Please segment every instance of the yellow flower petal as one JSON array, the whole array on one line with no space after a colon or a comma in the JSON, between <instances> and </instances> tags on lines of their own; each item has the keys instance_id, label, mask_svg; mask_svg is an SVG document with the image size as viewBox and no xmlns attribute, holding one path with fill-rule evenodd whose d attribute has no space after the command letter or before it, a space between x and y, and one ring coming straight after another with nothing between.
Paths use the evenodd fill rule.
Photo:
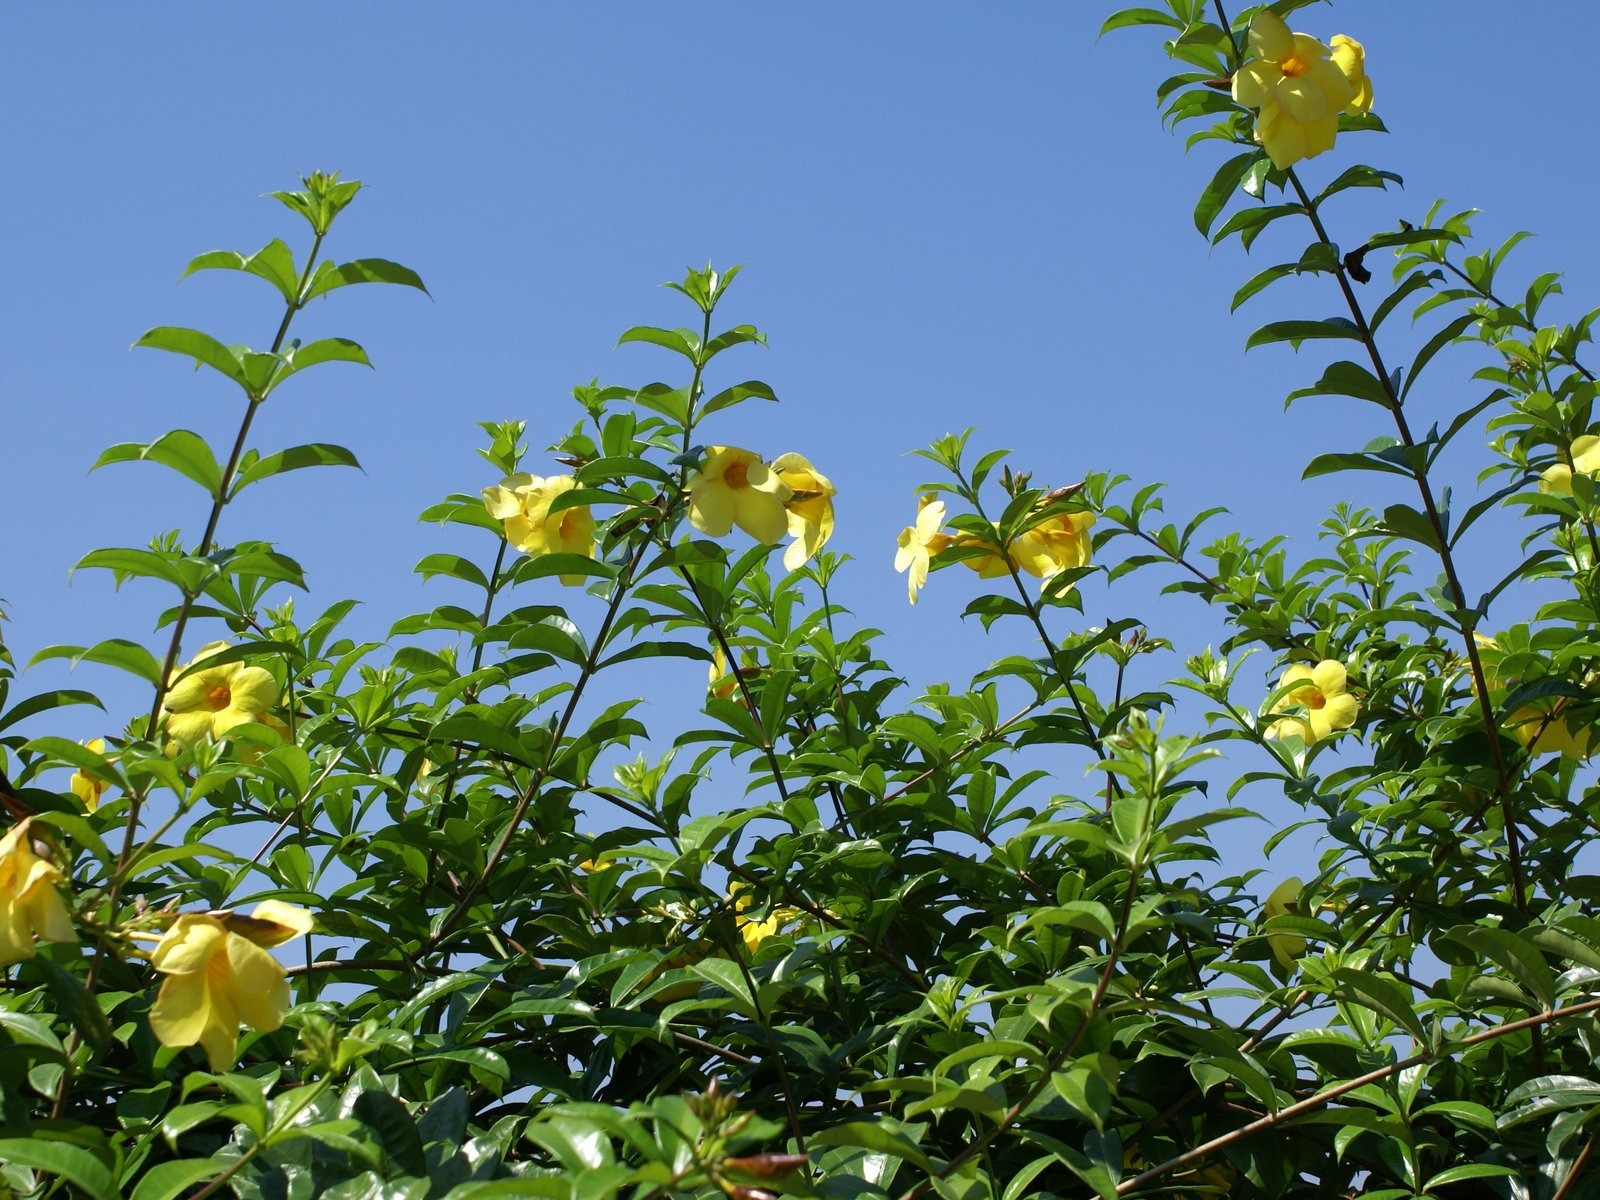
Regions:
<instances>
[{"instance_id":1,"label":"yellow flower petal","mask_svg":"<svg viewBox=\"0 0 1600 1200\"><path fill-rule=\"evenodd\" d=\"M186 914L177 917L152 952L150 961L156 970L164 974L185 975L203 972L213 955L219 951L228 935L220 919L206 914Z\"/></svg>"},{"instance_id":2,"label":"yellow flower petal","mask_svg":"<svg viewBox=\"0 0 1600 1200\"><path fill-rule=\"evenodd\" d=\"M1252 55L1259 58L1276 61L1290 55L1294 48L1294 36L1281 18L1269 11L1263 10L1253 18L1248 35L1249 47Z\"/></svg>"},{"instance_id":3,"label":"yellow flower petal","mask_svg":"<svg viewBox=\"0 0 1600 1200\"><path fill-rule=\"evenodd\" d=\"M200 973L167 976L163 981L156 999L149 1012L151 1030L162 1044L170 1046L188 1046L197 1042L211 1019L211 998L205 975Z\"/></svg>"}]
</instances>

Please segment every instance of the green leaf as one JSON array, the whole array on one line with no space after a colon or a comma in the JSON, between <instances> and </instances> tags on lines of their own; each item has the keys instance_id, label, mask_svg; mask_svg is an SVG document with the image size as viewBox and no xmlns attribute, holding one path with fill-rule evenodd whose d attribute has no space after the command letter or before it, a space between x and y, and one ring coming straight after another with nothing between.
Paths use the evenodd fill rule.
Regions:
<instances>
[{"instance_id":1,"label":"green leaf","mask_svg":"<svg viewBox=\"0 0 1600 1200\"><path fill-rule=\"evenodd\" d=\"M1387 534L1416 542L1436 551L1441 549L1439 537L1433 524L1425 514L1404 504L1395 504L1384 508L1381 530Z\"/></svg>"},{"instance_id":2,"label":"green leaf","mask_svg":"<svg viewBox=\"0 0 1600 1200\"><path fill-rule=\"evenodd\" d=\"M180 327L156 327L147 331L134 343L135 347L153 348L193 358L197 364L211 367L248 391L251 391L240 356L233 350L201 331Z\"/></svg>"},{"instance_id":3,"label":"green leaf","mask_svg":"<svg viewBox=\"0 0 1600 1200\"><path fill-rule=\"evenodd\" d=\"M1182 30L1183 22L1170 13L1144 7L1136 7L1119 11L1106 18L1099 31L1099 37L1116 29L1144 25L1159 25Z\"/></svg>"},{"instance_id":4,"label":"green leaf","mask_svg":"<svg viewBox=\"0 0 1600 1200\"><path fill-rule=\"evenodd\" d=\"M830 1127L809 1136L808 1140L812 1145L857 1147L889 1155L909 1162L931 1175L939 1169L923 1150L901 1133L891 1129L886 1122L856 1121Z\"/></svg>"},{"instance_id":5,"label":"green leaf","mask_svg":"<svg viewBox=\"0 0 1600 1200\"><path fill-rule=\"evenodd\" d=\"M110 1172L98 1158L85 1148L62 1141L48 1140L42 1135L29 1138L0 1138L0 1163L46 1171L73 1184L94 1200L118 1200L121 1194Z\"/></svg>"},{"instance_id":6,"label":"green leaf","mask_svg":"<svg viewBox=\"0 0 1600 1200\"><path fill-rule=\"evenodd\" d=\"M41 649L29 661L29 666L48 659L69 658L73 667L84 661L117 667L153 684L159 684L161 676L160 667L153 655L142 645L123 639L109 639L89 648L66 645L51 646Z\"/></svg>"},{"instance_id":7,"label":"green leaf","mask_svg":"<svg viewBox=\"0 0 1600 1200\"><path fill-rule=\"evenodd\" d=\"M405 1105L387 1092L376 1088L363 1091L356 1099L352 1109L353 1115L376 1133L387 1157L407 1173L419 1176L426 1175L428 1170L420 1137Z\"/></svg>"},{"instance_id":8,"label":"green leaf","mask_svg":"<svg viewBox=\"0 0 1600 1200\"><path fill-rule=\"evenodd\" d=\"M1307 479L1343 471L1360 470L1395 474L1409 477L1410 473L1403 467L1386 459L1363 453L1327 453L1314 457L1303 471L1302 478Z\"/></svg>"},{"instance_id":9,"label":"green leaf","mask_svg":"<svg viewBox=\"0 0 1600 1200\"><path fill-rule=\"evenodd\" d=\"M1400 176L1393 173L1358 164L1348 168L1322 190L1313 202L1320 206L1321 202L1341 191L1356 187L1371 187L1386 189L1390 182L1403 187L1403 181Z\"/></svg>"},{"instance_id":10,"label":"green leaf","mask_svg":"<svg viewBox=\"0 0 1600 1200\"><path fill-rule=\"evenodd\" d=\"M104 710L104 705L96 696L85 691L63 689L38 693L19 702L0 715L0 731L41 712L73 705L87 704Z\"/></svg>"},{"instance_id":11,"label":"green leaf","mask_svg":"<svg viewBox=\"0 0 1600 1200\"><path fill-rule=\"evenodd\" d=\"M1268 268L1256 274L1236 291L1230 306L1230 311L1236 311L1238 307L1276 281L1291 274L1297 273L1297 264L1280 264Z\"/></svg>"},{"instance_id":12,"label":"green leaf","mask_svg":"<svg viewBox=\"0 0 1600 1200\"><path fill-rule=\"evenodd\" d=\"M1404 400L1425 367L1438 352L1461 336L1471 326L1480 319L1475 313L1467 313L1455 319L1435 334L1416 356L1400 393L1400 400Z\"/></svg>"},{"instance_id":13,"label":"green leaf","mask_svg":"<svg viewBox=\"0 0 1600 1200\"><path fill-rule=\"evenodd\" d=\"M1334 974L1335 984L1333 995L1340 999L1354 1003L1378 1013L1395 1025L1405 1030L1420 1044L1427 1044L1427 1037L1416 1011L1410 991L1395 980L1375 973L1359 971L1351 968L1339 968Z\"/></svg>"},{"instance_id":14,"label":"green leaf","mask_svg":"<svg viewBox=\"0 0 1600 1200\"><path fill-rule=\"evenodd\" d=\"M79 560L72 569L96 568L112 570L119 584L129 578L141 577L159 579L187 591L192 581L188 572L182 571L173 559L154 551L135 548L108 548L92 551Z\"/></svg>"},{"instance_id":15,"label":"green leaf","mask_svg":"<svg viewBox=\"0 0 1600 1200\"><path fill-rule=\"evenodd\" d=\"M322 263L315 271L311 282L300 302L302 307L311 300L341 287L365 283L381 283L408 286L429 294L420 276L402 265L381 258L365 258L337 265L327 262Z\"/></svg>"},{"instance_id":16,"label":"green leaf","mask_svg":"<svg viewBox=\"0 0 1600 1200\"><path fill-rule=\"evenodd\" d=\"M290 248L280 239L275 238L254 255L246 256L234 251L215 251L203 254L192 260L180 278L205 269L225 269L245 272L264 279L275 287L287 302L293 303L298 282L298 274Z\"/></svg>"},{"instance_id":17,"label":"green leaf","mask_svg":"<svg viewBox=\"0 0 1600 1200\"><path fill-rule=\"evenodd\" d=\"M445 553L435 553L424 557L414 569L415 573L421 574L425 580L437 575L449 576L485 590L489 588L489 581L479 566L462 556Z\"/></svg>"},{"instance_id":18,"label":"green leaf","mask_svg":"<svg viewBox=\"0 0 1600 1200\"><path fill-rule=\"evenodd\" d=\"M342 446L326 443L312 443L293 447L262 457L252 457L249 451L235 477L230 499L246 487L261 480L290 471L325 465L334 465L360 468L360 464L352 452Z\"/></svg>"},{"instance_id":19,"label":"green leaf","mask_svg":"<svg viewBox=\"0 0 1600 1200\"><path fill-rule=\"evenodd\" d=\"M219 1175L227 1165L212 1157L204 1159L183 1159L161 1163L145 1171L131 1195L131 1200L172 1200L191 1186Z\"/></svg>"},{"instance_id":20,"label":"green leaf","mask_svg":"<svg viewBox=\"0 0 1600 1200\"><path fill-rule=\"evenodd\" d=\"M1500 968L1538 1000L1546 1011L1554 1008L1556 996L1554 976L1540 951L1516 934L1504 929L1487 927L1473 927L1457 931L1459 937Z\"/></svg>"},{"instance_id":21,"label":"green leaf","mask_svg":"<svg viewBox=\"0 0 1600 1200\"><path fill-rule=\"evenodd\" d=\"M1447 1168L1427 1180L1424 1190L1431 1192L1447 1185L1470 1179L1498 1177L1507 1178L1514 1178L1520 1175L1519 1171L1508 1166L1484 1163L1467 1163L1453 1167Z\"/></svg>"},{"instance_id":22,"label":"green leaf","mask_svg":"<svg viewBox=\"0 0 1600 1200\"><path fill-rule=\"evenodd\" d=\"M755 1010L754 1000L747 982L738 966L728 960L720 958L706 958L690 966L691 973L725 991L740 1001L746 1012L753 1014Z\"/></svg>"},{"instance_id":23,"label":"green leaf","mask_svg":"<svg viewBox=\"0 0 1600 1200\"><path fill-rule=\"evenodd\" d=\"M1353 362L1341 360L1328 365L1316 384L1293 391L1286 398L1285 407L1300 398L1318 395L1343 395L1365 400L1388 409L1392 403L1386 387L1373 373Z\"/></svg>"},{"instance_id":24,"label":"green leaf","mask_svg":"<svg viewBox=\"0 0 1600 1200\"><path fill-rule=\"evenodd\" d=\"M1207 236L1217 217L1237 190L1242 179L1253 164L1264 156L1264 151L1253 149L1235 156L1224 163L1216 172L1202 193L1193 214L1194 222L1198 231Z\"/></svg>"},{"instance_id":25,"label":"green leaf","mask_svg":"<svg viewBox=\"0 0 1600 1200\"><path fill-rule=\"evenodd\" d=\"M761 399L776 402L778 398L767 384L752 380L725 389L706 400L699 410L701 416L724 409L751 398Z\"/></svg>"},{"instance_id":26,"label":"green leaf","mask_svg":"<svg viewBox=\"0 0 1600 1200\"><path fill-rule=\"evenodd\" d=\"M169 432L150 444L124 443L113 446L104 451L91 467L91 471L112 463L148 460L170 468L199 484L212 496L216 496L220 486L221 470L209 445L199 434L180 429Z\"/></svg>"},{"instance_id":27,"label":"green leaf","mask_svg":"<svg viewBox=\"0 0 1600 1200\"><path fill-rule=\"evenodd\" d=\"M624 331L618 340L618 345L634 342L641 342L660 346L681 355L697 366L700 362L698 340L689 330L672 330L647 326L637 326Z\"/></svg>"},{"instance_id":28,"label":"green leaf","mask_svg":"<svg viewBox=\"0 0 1600 1200\"><path fill-rule=\"evenodd\" d=\"M1315 339L1336 339L1359 340L1359 331L1352 322L1344 318L1335 317L1322 320L1290 320L1270 323L1256 330L1247 340L1246 349L1278 342L1288 342L1296 351L1303 341Z\"/></svg>"}]
</instances>

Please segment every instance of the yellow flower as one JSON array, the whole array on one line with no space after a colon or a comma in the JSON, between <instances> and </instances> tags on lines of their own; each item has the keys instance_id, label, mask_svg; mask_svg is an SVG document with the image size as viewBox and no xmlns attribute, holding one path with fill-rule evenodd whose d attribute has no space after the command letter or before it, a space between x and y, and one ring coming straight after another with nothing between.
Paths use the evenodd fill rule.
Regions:
<instances>
[{"instance_id":1,"label":"yellow flower","mask_svg":"<svg viewBox=\"0 0 1600 1200\"><path fill-rule=\"evenodd\" d=\"M554 553L573 554L593 559L595 553L595 522L588 506L576 505L550 514L551 503L559 496L578 486L574 477L569 475L542 477L521 473L506 478L498 485L483 489L485 506L491 516L504 522L505 537L514 547L531 557ZM582 583L586 576L563 574L560 582L571 585Z\"/></svg>"},{"instance_id":2,"label":"yellow flower","mask_svg":"<svg viewBox=\"0 0 1600 1200\"><path fill-rule=\"evenodd\" d=\"M753 904L752 896L742 894L748 885L741 881L730 883L729 896L734 902L736 926L748 952L753 955L764 940L777 934L783 925L800 917L798 910L791 908L774 909L766 920L757 920L743 915L744 910Z\"/></svg>"},{"instance_id":3,"label":"yellow flower","mask_svg":"<svg viewBox=\"0 0 1600 1200\"><path fill-rule=\"evenodd\" d=\"M1013 539L1010 554L1019 568L1038 578L1048 579L1064 570L1088 566L1092 552L1092 544L1088 531L1097 519L1093 513L1085 511L1059 514L1024 532Z\"/></svg>"},{"instance_id":4,"label":"yellow flower","mask_svg":"<svg viewBox=\"0 0 1600 1200\"><path fill-rule=\"evenodd\" d=\"M792 452L781 455L770 464L770 469L792 493L785 505L787 516L787 532L795 539L787 549L782 560L787 571L797 570L817 554L830 538L834 528L833 496L837 495L835 486L802 456Z\"/></svg>"},{"instance_id":5,"label":"yellow flower","mask_svg":"<svg viewBox=\"0 0 1600 1200\"><path fill-rule=\"evenodd\" d=\"M709 446L704 463L686 478L690 519L695 528L712 537L726 536L734 524L758 542L771 545L781 541L789 527L790 515L785 506L793 494L789 486L752 451L726 446Z\"/></svg>"},{"instance_id":6,"label":"yellow flower","mask_svg":"<svg viewBox=\"0 0 1600 1200\"><path fill-rule=\"evenodd\" d=\"M1299 912L1298 899L1304 885L1299 877L1290 877L1278 885L1268 896L1264 906L1263 919ZM1303 936L1291 933L1273 933L1268 935L1268 942L1274 959L1286 969L1292 969L1294 960L1306 952L1307 942Z\"/></svg>"},{"instance_id":7,"label":"yellow flower","mask_svg":"<svg viewBox=\"0 0 1600 1200\"><path fill-rule=\"evenodd\" d=\"M1592 476L1600 473L1600 435L1583 435L1573 441L1568 452L1570 463L1563 461L1551 466L1541 474L1539 486L1540 491L1551 494L1568 495L1572 494L1572 477L1574 470Z\"/></svg>"},{"instance_id":8,"label":"yellow flower","mask_svg":"<svg viewBox=\"0 0 1600 1200\"><path fill-rule=\"evenodd\" d=\"M1559 697L1553 700L1543 699L1521 706L1504 719L1503 728L1534 756L1557 753L1567 759L1580 760L1589 758L1592 730L1589 726L1580 724L1576 728L1564 714L1570 698ZM1499 674L1505 655L1497 640L1480 633L1475 633L1487 684L1492 691L1502 691Z\"/></svg>"},{"instance_id":9,"label":"yellow flower","mask_svg":"<svg viewBox=\"0 0 1600 1200\"><path fill-rule=\"evenodd\" d=\"M100 797L108 786L103 780L80 769L69 778L69 787L88 811L92 812L97 809ZM85 743L86 747L97 754L104 754L105 744L104 739L94 738Z\"/></svg>"},{"instance_id":10,"label":"yellow flower","mask_svg":"<svg viewBox=\"0 0 1600 1200\"><path fill-rule=\"evenodd\" d=\"M26 817L0 838L0 966L31 958L35 955L34 937L48 941L76 942L78 938L58 888L65 876L53 863L36 853L30 835L31 817Z\"/></svg>"},{"instance_id":11,"label":"yellow flower","mask_svg":"<svg viewBox=\"0 0 1600 1200\"><path fill-rule=\"evenodd\" d=\"M713 644L713 659L708 670L708 691L714 697L724 699L731 697L738 689L737 673L729 670L727 660L719 644Z\"/></svg>"},{"instance_id":12,"label":"yellow flower","mask_svg":"<svg viewBox=\"0 0 1600 1200\"><path fill-rule=\"evenodd\" d=\"M1359 709L1358 701L1346 691L1347 674L1345 666L1334 660L1322 660L1314 668L1297 663L1286 670L1278 686L1290 688L1280 699L1280 704L1302 708L1305 714L1294 714L1273 723L1266 736L1278 738L1297 734L1309 745L1353 724ZM1281 706L1274 712L1285 713Z\"/></svg>"},{"instance_id":13,"label":"yellow flower","mask_svg":"<svg viewBox=\"0 0 1600 1200\"><path fill-rule=\"evenodd\" d=\"M895 564L896 572L908 572L908 594L911 605L917 604L919 591L927 581L930 557L950 544L952 539L942 531L946 510L945 503L929 493L920 498L918 515L914 524L905 528L899 536Z\"/></svg>"},{"instance_id":14,"label":"yellow flower","mask_svg":"<svg viewBox=\"0 0 1600 1200\"><path fill-rule=\"evenodd\" d=\"M312 915L304 909L271 899L259 904L249 918L231 913L180 914L150 954L155 970L166 976L150 1012L151 1029L164 1045L178 1047L202 1044L212 1070L226 1070L235 1063L240 1024L268 1033L280 1027L290 1001L285 969L266 949L312 930Z\"/></svg>"},{"instance_id":15,"label":"yellow flower","mask_svg":"<svg viewBox=\"0 0 1600 1200\"><path fill-rule=\"evenodd\" d=\"M1269 11L1260 11L1251 24L1248 41L1253 58L1234 75L1232 93L1236 102L1258 110L1255 126L1255 139L1264 146L1275 167L1282 169L1331 149L1336 138L1339 112L1357 104L1364 91L1370 104L1370 87L1362 74L1362 88L1351 82L1326 45L1308 35L1292 33L1282 19ZM1364 67L1364 57L1358 44L1346 39L1342 59Z\"/></svg>"},{"instance_id":16,"label":"yellow flower","mask_svg":"<svg viewBox=\"0 0 1600 1200\"><path fill-rule=\"evenodd\" d=\"M1363 44L1342 34L1330 38L1331 58L1356 90L1356 98L1345 108L1346 112L1363 113L1370 111L1373 95L1371 84L1365 73L1365 53Z\"/></svg>"},{"instance_id":17,"label":"yellow flower","mask_svg":"<svg viewBox=\"0 0 1600 1200\"><path fill-rule=\"evenodd\" d=\"M231 729L241 724L259 721L263 713L278 701L278 688L273 676L264 668L231 662L213 667L190 670L193 666L228 648L227 641L216 641L203 646L192 661L177 673L164 701L167 733L180 745L190 745L205 738L221 738Z\"/></svg>"}]
</instances>

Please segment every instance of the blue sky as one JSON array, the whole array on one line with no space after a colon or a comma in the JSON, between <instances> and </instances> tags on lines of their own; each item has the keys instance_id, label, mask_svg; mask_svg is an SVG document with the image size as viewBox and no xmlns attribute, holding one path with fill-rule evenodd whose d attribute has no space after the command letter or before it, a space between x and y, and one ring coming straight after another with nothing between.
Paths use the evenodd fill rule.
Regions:
<instances>
[{"instance_id":1,"label":"blue sky","mask_svg":"<svg viewBox=\"0 0 1600 1200\"><path fill-rule=\"evenodd\" d=\"M724 382L763 377L785 402L739 408L712 432L722 441L807 455L839 485L837 548L856 555L841 596L866 624L894 630L887 657L916 682L964 675L992 654L1030 651L1026 634L953 627L977 583L965 570L935 576L923 604L910 611L889 558L929 465L906 453L948 431L979 424L974 445L1019 447L1017 465L1053 485L1102 468L1169 483L1172 515L1223 503L1252 534L1286 533L1306 556L1328 504L1410 499L1357 475L1299 483L1305 460L1388 432L1371 406L1311 401L1283 414L1281 396L1321 372L1317 351L1242 350L1256 323L1338 310L1326 280L1287 288L1228 317L1228 299L1246 277L1304 243L1209 249L1188 215L1221 155L1214 145L1190 153L1159 125L1152 90L1172 70L1151 30L1094 37L1111 4L664 5L328 5L309 10L192 4L27 6L8 11L0 95L10 119L6 319L0 339L1 467L10 503L0 586L19 660L47 643L146 637L167 596L69 567L90 548L139 544L170 527L197 537L206 505L195 487L138 464L84 474L102 447L186 426L227 445L241 402L221 380L129 343L153 324L195 324L226 340L268 344L279 317L267 288L221 272L175 282L194 254L286 238L303 253L303 224L262 195L317 167L367 182L329 241L333 257L388 256L417 268L433 293L352 288L303 315L297 335L356 337L378 369L329 366L282 389L257 420L258 446L333 440L356 451L366 472L310 472L259 487L224 517L223 539L271 538L308 568L312 611L347 595L367 602L355 628L380 637L397 616L459 598L445 580L423 586L408 572L424 554L461 545L415 516L438 497L495 483L475 454L477 420L525 417L536 450L577 420L573 383L678 381L668 355L614 341L627 325L688 323L686 307L656 285L692 263L747 264L723 315L767 330L771 348L727 356ZM1333 214L1334 237L1350 245L1443 197L1485 210L1479 231L1497 238L1524 227L1541 235L1514 257L1512 275L1565 269L1570 315L1592 305L1600 280L1593 212L1592 61L1600 8L1547 1L1537 21L1508 20L1504 6L1367 0L1303 10L1295 28L1362 39L1389 137L1351 138L1304 169L1314 185L1359 160L1403 174L1406 191L1355 194ZM1112 595L1087 583L1090 621L1135 610L1189 653L1217 636L1196 601ZM1479 388L1443 364L1415 402L1430 420L1471 401ZM143 701L111 673L81 669L70 682L104 692L116 726ZM90 737L103 723L85 710L49 731ZM68 682L52 663L24 677L23 692Z\"/></svg>"}]
</instances>

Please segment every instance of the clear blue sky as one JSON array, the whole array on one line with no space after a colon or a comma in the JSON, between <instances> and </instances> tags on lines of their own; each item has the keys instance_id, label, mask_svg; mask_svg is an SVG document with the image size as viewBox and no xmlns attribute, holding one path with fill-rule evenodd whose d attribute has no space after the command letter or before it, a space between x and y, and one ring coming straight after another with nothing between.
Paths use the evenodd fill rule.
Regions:
<instances>
[{"instance_id":1,"label":"clear blue sky","mask_svg":"<svg viewBox=\"0 0 1600 1200\"><path fill-rule=\"evenodd\" d=\"M837 547L858 556L841 596L867 624L896 630L889 658L918 682L964 674L986 653L1028 652L1025 634L952 630L977 581L965 570L938 575L915 611L889 561L928 465L906 453L949 430L981 424L974 444L1016 447L1039 483L1069 483L1095 467L1171 483L1170 513L1225 503L1254 534L1285 533L1309 556L1316 522L1333 500L1394 501L1372 475L1298 482L1307 458L1388 432L1372 407L1322 400L1282 413L1281 396L1320 373L1318 352L1242 351L1249 329L1269 318L1334 314L1338 299L1326 281L1303 286L1294 312L1269 297L1227 316L1237 284L1294 246L1209 249L1188 216L1221 147L1184 148L1159 125L1152 90L1172 69L1151 30L1094 37L1110 2L1068 4L341 4L316 6L44 4L11 7L0 53L0 99L8 116L0 472L9 504L0 587L20 660L47 643L148 637L166 595L68 568L92 547L141 544L165 528L197 537L205 506L198 488L139 464L84 474L102 447L187 426L225 446L240 416L236 391L166 355L127 348L147 326L189 323L229 340L268 344L279 317L267 287L220 272L176 282L193 254L287 238L303 253L304 225L263 195L311 169L337 169L369 185L330 240L333 257L390 256L421 271L434 300L400 289L350 289L302 316L297 334L358 338L378 369L327 366L277 393L255 427L264 449L319 439L351 446L366 472L309 472L260 487L225 516L222 538L269 537L308 568L312 610L348 595L368 602L356 627L378 637L398 615L459 598L446 580L422 587L408 571L425 553L461 545L415 515L442 495L495 483L474 453L479 419L526 417L537 449L577 419L567 391L580 380L641 384L677 369L661 351L613 343L629 324L688 322L686 308L655 286L694 262L747 263L724 315L768 330L772 348L727 356L726 380L766 378L785 403L738 409L711 433L770 454L800 450L840 487ZM1570 314L1593 306L1600 284L1593 206L1593 62L1600 8L1545 0L1535 22L1500 4L1352 2L1300 12L1296 28L1362 39L1389 137L1354 137L1304 169L1313 184L1360 160L1403 174L1406 191L1356 194L1333 218L1347 246L1442 197L1483 209L1482 233L1535 230L1512 273L1566 269ZM1196 603L1179 597L1137 609L1189 653L1216 636ZM1479 386L1442 369L1416 402L1431 418L1476 398ZM142 702L112 672L83 668L71 682L114 696L112 728ZM89 737L105 724L84 709L49 731ZM23 693L68 682L52 663L23 677ZM1129 606L1089 584L1091 620Z\"/></svg>"}]
</instances>

